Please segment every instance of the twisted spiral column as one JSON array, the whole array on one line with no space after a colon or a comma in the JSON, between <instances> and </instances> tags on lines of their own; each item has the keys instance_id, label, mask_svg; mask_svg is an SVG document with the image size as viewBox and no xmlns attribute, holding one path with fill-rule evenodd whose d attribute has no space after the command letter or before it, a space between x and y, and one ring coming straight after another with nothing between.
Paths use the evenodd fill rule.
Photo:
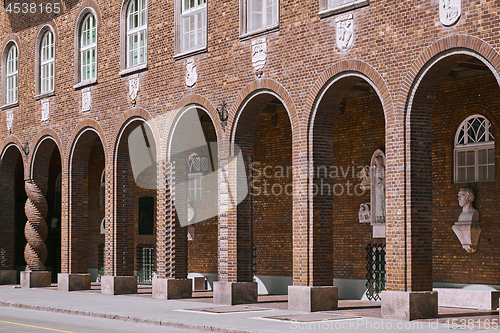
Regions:
<instances>
[{"instance_id":1,"label":"twisted spiral column","mask_svg":"<svg viewBox=\"0 0 500 333\"><path fill-rule=\"evenodd\" d=\"M27 264L26 271L42 271L46 269L44 264L47 258L47 249L45 243L47 235L47 226L45 220L48 210L47 202L42 192L36 184L31 180L27 180L25 183L25 188L28 198L25 205L25 212L28 220L25 226L25 235L27 242L24 253L25 259Z\"/></svg>"}]
</instances>

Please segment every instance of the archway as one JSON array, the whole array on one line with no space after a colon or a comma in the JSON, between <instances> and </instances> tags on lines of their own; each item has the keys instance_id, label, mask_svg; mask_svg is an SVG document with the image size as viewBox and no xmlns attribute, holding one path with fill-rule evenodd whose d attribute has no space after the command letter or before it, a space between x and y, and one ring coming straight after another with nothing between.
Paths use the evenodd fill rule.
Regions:
<instances>
[{"instance_id":1,"label":"archway","mask_svg":"<svg viewBox=\"0 0 500 333\"><path fill-rule=\"evenodd\" d=\"M363 169L368 177L373 169L373 155L385 152L385 120L383 106L377 86L363 74L356 72L341 72L328 81L318 95L310 118L309 129L310 152L309 157L309 192L311 208L310 218L312 227L310 234L312 241L310 259L309 286L340 286L338 293L339 299L361 299L367 287L367 266L372 266L365 258L373 253L384 253L385 239L385 221L378 226L371 220L370 209L371 196L375 196L375 191L370 188L370 178L360 179L360 173ZM381 173L381 186L385 187L385 156ZM372 297L378 299L380 290L376 290ZM366 211L362 219L359 213L362 208ZM385 188L380 188L381 193L385 197ZM384 276L378 276L382 283Z\"/></svg>"},{"instance_id":2,"label":"archway","mask_svg":"<svg viewBox=\"0 0 500 333\"><path fill-rule=\"evenodd\" d=\"M27 219L24 211L24 207L27 198L24 186L24 175L23 160L19 148L12 144L5 149L2 155L0 166L0 220L2 232L0 236L0 284L17 283L18 279L18 272L22 270L27 266L24 257L24 248L26 245L26 240L24 234L24 227Z\"/></svg>"},{"instance_id":3,"label":"archway","mask_svg":"<svg viewBox=\"0 0 500 333\"><path fill-rule=\"evenodd\" d=\"M248 185L248 195L237 206L237 282L246 282L257 281L259 294L287 294L287 287L292 284L293 269L292 216L293 209L292 204L293 195L292 178L292 129L289 115L280 96L269 90L258 90L248 96L241 106L233 128L234 155L241 153L245 167L238 167L238 192L240 192L240 181L245 180Z\"/></svg>"}]
</instances>

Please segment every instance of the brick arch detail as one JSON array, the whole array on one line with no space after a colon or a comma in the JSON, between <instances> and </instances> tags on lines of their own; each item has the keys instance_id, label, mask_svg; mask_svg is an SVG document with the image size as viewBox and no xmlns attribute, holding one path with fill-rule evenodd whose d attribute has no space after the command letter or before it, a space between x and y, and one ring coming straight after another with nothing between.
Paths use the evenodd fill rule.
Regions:
<instances>
[{"instance_id":1,"label":"brick arch detail","mask_svg":"<svg viewBox=\"0 0 500 333\"><path fill-rule=\"evenodd\" d=\"M224 140L224 133L221 126L217 112L215 108L212 103L208 99L203 96L199 95L188 95L183 98L168 115L167 123L162 137L159 143L158 150L160 153L158 160L163 160L165 156L163 156L166 151L169 139L173 133L171 133L172 127L179 113L184 110L184 108L190 105L198 105L206 110L211 119L215 129L218 143Z\"/></svg>"},{"instance_id":2,"label":"brick arch detail","mask_svg":"<svg viewBox=\"0 0 500 333\"><path fill-rule=\"evenodd\" d=\"M13 147L17 148L20 153L23 160L23 165L26 161L26 156L21 149L22 145L21 141L15 135L11 135L4 139L0 146L0 156L3 157L8 149L11 147Z\"/></svg>"},{"instance_id":3,"label":"brick arch detail","mask_svg":"<svg viewBox=\"0 0 500 333\"><path fill-rule=\"evenodd\" d=\"M407 115L408 107L408 103L417 90L420 79L424 77L427 70L438 62L432 62L433 59L440 56L444 57L454 54L463 54L478 55L488 61L490 66L494 68L497 73L493 72L500 86L500 76L497 74L500 73L500 54L488 43L476 37L465 35L452 35L437 41L420 54L413 62L404 79L401 85L398 103L398 110L403 110Z\"/></svg>"},{"instance_id":4,"label":"brick arch detail","mask_svg":"<svg viewBox=\"0 0 500 333\"><path fill-rule=\"evenodd\" d=\"M320 94L332 79L345 73L347 77L349 72L359 74L366 80L371 82L375 87L382 104L386 121L386 124L394 120L394 113L393 100L391 94L385 81L379 72L369 64L359 60L344 60L334 64L321 74L319 78L314 83L306 99L304 110L306 110L306 116L309 121L313 113L313 108L320 102L318 99Z\"/></svg>"},{"instance_id":5,"label":"brick arch detail","mask_svg":"<svg viewBox=\"0 0 500 333\"><path fill-rule=\"evenodd\" d=\"M93 130L99 137L101 141L103 148L106 162L109 155L108 152L108 144L107 139L104 132L102 128L98 122L92 119L85 119L80 122L76 127L71 136L70 142L71 146L70 150L69 155L71 155L71 151L73 151L76 146L77 142L76 141L79 136L83 131L88 130Z\"/></svg>"},{"instance_id":6,"label":"brick arch detail","mask_svg":"<svg viewBox=\"0 0 500 333\"><path fill-rule=\"evenodd\" d=\"M32 177L32 170L34 162L36 157L35 152L39 147L41 143L44 139L48 138L52 139L55 143L58 149L61 156L61 168L63 171L66 170L67 164L67 152L58 135L56 131L51 128L45 128L38 132L38 133L32 142L36 143L30 149L28 168L26 174Z\"/></svg>"},{"instance_id":7,"label":"brick arch detail","mask_svg":"<svg viewBox=\"0 0 500 333\"><path fill-rule=\"evenodd\" d=\"M237 97L229 111L229 115L226 130L231 136L231 141L234 141L236 131L238 124L238 120L239 116L243 110L242 108L246 101L247 101L254 97L258 92L267 91L273 92L279 96L288 114L292 130L292 138L297 133L299 133L300 127L300 118L292 98L287 89L277 82L271 79L260 79L254 81L246 86Z\"/></svg>"},{"instance_id":8,"label":"brick arch detail","mask_svg":"<svg viewBox=\"0 0 500 333\"><path fill-rule=\"evenodd\" d=\"M133 108L124 113L117 125L117 129L110 141L108 142L113 145L113 151L115 155L117 153L116 149L117 149L119 142L116 141L120 135L125 129L129 124L129 123L135 119L137 120L141 120L147 123L152 131L155 142L157 153L158 155L158 145L161 141L161 137L158 130L155 119L145 110L143 108L137 107L138 108Z\"/></svg>"}]
</instances>

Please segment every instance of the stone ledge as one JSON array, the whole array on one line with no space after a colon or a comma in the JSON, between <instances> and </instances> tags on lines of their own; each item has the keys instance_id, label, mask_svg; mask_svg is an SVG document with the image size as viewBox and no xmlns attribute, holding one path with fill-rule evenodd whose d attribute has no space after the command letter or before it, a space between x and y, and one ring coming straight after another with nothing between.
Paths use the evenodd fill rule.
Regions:
<instances>
[{"instance_id":1,"label":"stone ledge","mask_svg":"<svg viewBox=\"0 0 500 333\"><path fill-rule=\"evenodd\" d=\"M101 293L107 295L137 294L138 285L137 284L137 276L105 276L107 275L101 277Z\"/></svg>"},{"instance_id":2,"label":"stone ledge","mask_svg":"<svg viewBox=\"0 0 500 333\"><path fill-rule=\"evenodd\" d=\"M463 289L445 288L433 288L434 291L438 292L438 302L439 306L451 307L466 308L486 310L497 310L499 306L500 291L484 290Z\"/></svg>"},{"instance_id":3,"label":"stone ledge","mask_svg":"<svg viewBox=\"0 0 500 333\"><path fill-rule=\"evenodd\" d=\"M258 286L257 282L227 282L215 281L213 289L213 303L216 304L228 305L249 304L257 302L258 294Z\"/></svg>"},{"instance_id":4,"label":"stone ledge","mask_svg":"<svg viewBox=\"0 0 500 333\"><path fill-rule=\"evenodd\" d=\"M91 288L91 278L90 274L72 274L58 273L58 291L67 291L90 290Z\"/></svg>"},{"instance_id":5,"label":"stone ledge","mask_svg":"<svg viewBox=\"0 0 500 333\"><path fill-rule=\"evenodd\" d=\"M152 298L157 299L176 299L191 298L192 296L193 283L191 279L165 279L153 278L152 283Z\"/></svg>"},{"instance_id":6,"label":"stone ledge","mask_svg":"<svg viewBox=\"0 0 500 333\"><path fill-rule=\"evenodd\" d=\"M51 272L45 271L31 271L27 272L23 270L20 274L20 283L22 288L28 288L47 287L51 287Z\"/></svg>"},{"instance_id":7,"label":"stone ledge","mask_svg":"<svg viewBox=\"0 0 500 333\"><path fill-rule=\"evenodd\" d=\"M338 287L334 286L288 286L288 309L291 310L307 312L326 311L334 310L338 308Z\"/></svg>"},{"instance_id":8,"label":"stone ledge","mask_svg":"<svg viewBox=\"0 0 500 333\"><path fill-rule=\"evenodd\" d=\"M438 315L438 292L434 291L411 292L397 291L382 291L381 296L381 314L383 319L396 319L409 321L419 319L423 319L436 318Z\"/></svg>"}]
</instances>

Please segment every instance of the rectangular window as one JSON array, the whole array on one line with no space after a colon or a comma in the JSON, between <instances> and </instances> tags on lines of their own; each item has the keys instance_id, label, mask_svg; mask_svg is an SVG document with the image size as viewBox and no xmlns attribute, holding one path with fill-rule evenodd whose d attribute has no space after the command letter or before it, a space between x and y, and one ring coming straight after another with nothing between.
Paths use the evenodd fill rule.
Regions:
<instances>
[{"instance_id":1,"label":"rectangular window","mask_svg":"<svg viewBox=\"0 0 500 333\"><path fill-rule=\"evenodd\" d=\"M81 81L85 81L96 77L96 51L97 41L96 34L97 32L96 27L96 23L95 19L93 15L88 15L84 22L82 27L81 38Z\"/></svg>"},{"instance_id":2,"label":"rectangular window","mask_svg":"<svg viewBox=\"0 0 500 333\"><path fill-rule=\"evenodd\" d=\"M369 0L319 0L320 6L320 11L319 16L322 18L341 13L354 10L355 9L369 5Z\"/></svg>"},{"instance_id":3,"label":"rectangular window","mask_svg":"<svg viewBox=\"0 0 500 333\"><path fill-rule=\"evenodd\" d=\"M279 18L279 0L247 0L246 21L247 22L246 33L249 33L263 29L272 27L278 24Z\"/></svg>"},{"instance_id":4,"label":"rectangular window","mask_svg":"<svg viewBox=\"0 0 500 333\"><path fill-rule=\"evenodd\" d=\"M54 89L54 41L52 32L47 32L44 36L42 43L41 54L41 60L40 64L41 68L41 81L40 92L43 93L55 90Z\"/></svg>"},{"instance_id":5,"label":"rectangular window","mask_svg":"<svg viewBox=\"0 0 500 333\"><path fill-rule=\"evenodd\" d=\"M182 0L182 5L180 23L180 52L183 53L193 50L200 49L206 47L207 27L207 0Z\"/></svg>"},{"instance_id":6,"label":"rectangular window","mask_svg":"<svg viewBox=\"0 0 500 333\"><path fill-rule=\"evenodd\" d=\"M460 150L456 151L456 182L490 181L494 180L494 148L488 148L486 149L482 149Z\"/></svg>"},{"instance_id":7,"label":"rectangular window","mask_svg":"<svg viewBox=\"0 0 500 333\"><path fill-rule=\"evenodd\" d=\"M9 51L7 59L7 66L6 81L7 85L6 102L7 104L17 102L18 100L18 54L16 46L12 46Z\"/></svg>"},{"instance_id":8,"label":"rectangular window","mask_svg":"<svg viewBox=\"0 0 500 333\"><path fill-rule=\"evenodd\" d=\"M192 201L199 201L203 200L203 175L201 174L191 174L193 175L189 175L188 192L188 198Z\"/></svg>"}]
</instances>

